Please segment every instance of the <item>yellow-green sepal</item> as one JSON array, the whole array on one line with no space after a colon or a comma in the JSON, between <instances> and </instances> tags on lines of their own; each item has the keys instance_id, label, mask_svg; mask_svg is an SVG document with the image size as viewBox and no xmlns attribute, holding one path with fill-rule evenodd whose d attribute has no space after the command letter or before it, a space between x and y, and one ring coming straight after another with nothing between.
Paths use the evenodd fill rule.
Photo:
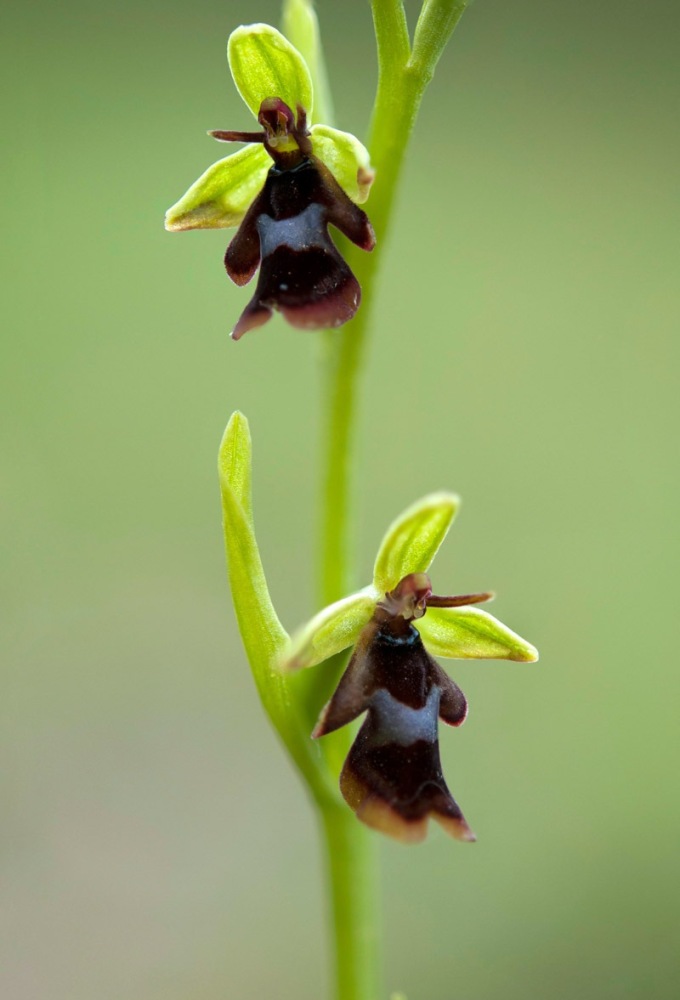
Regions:
<instances>
[{"instance_id":1,"label":"yellow-green sepal","mask_svg":"<svg viewBox=\"0 0 680 1000\"><path fill-rule=\"evenodd\" d=\"M453 493L439 492L425 496L404 511L392 524L383 538L374 566L374 587L379 593L384 594L394 589L403 578L412 573L423 573L427 571L448 531L460 505L460 498Z\"/></svg>"},{"instance_id":2,"label":"yellow-green sepal","mask_svg":"<svg viewBox=\"0 0 680 1000\"><path fill-rule=\"evenodd\" d=\"M429 608L423 618L417 621L417 628L429 652L445 658L464 659L505 659L522 662L534 662L539 659L537 649L489 613L472 606L457 608Z\"/></svg>"},{"instance_id":3,"label":"yellow-green sepal","mask_svg":"<svg viewBox=\"0 0 680 1000\"><path fill-rule=\"evenodd\" d=\"M375 610L377 596L369 586L364 590L353 594L326 607L295 633L283 654L281 661L283 669L296 670L317 665L356 643L363 629L370 620Z\"/></svg>"},{"instance_id":4,"label":"yellow-green sepal","mask_svg":"<svg viewBox=\"0 0 680 1000\"><path fill-rule=\"evenodd\" d=\"M233 79L241 96L252 112L257 117L262 101L274 97L281 98L295 114L298 103L306 112L310 120L313 103L313 89L311 77L306 62L296 48L276 29L269 25L260 23L237 28L231 35L228 44L228 58Z\"/></svg>"},{"instance_id":5,"label":"yellow-green sepal","mask_svg":"<svg viewBox=\"0 0 680 1000\"><path fill-rule=\"evenodd\" d=\"M354 202L360 204L367 200L374 177L368 150L354 135L319 123L311 128L311 137L313 152L329 169L340 185Z\"/></svg>"},{"instance_id":6,"label":"yellow-green sepal","mask_svg":"<svg viewBox=\"0 0 680 1000\"><path fill-rule=\"evenodd\" d=\"M183 231L197 229L229 228L239 225L250 205L263 186L272 161L262 145L250 144L237 152L213 164L166 213L165 228L170 231Z\"/></svg>"}]
</instances>

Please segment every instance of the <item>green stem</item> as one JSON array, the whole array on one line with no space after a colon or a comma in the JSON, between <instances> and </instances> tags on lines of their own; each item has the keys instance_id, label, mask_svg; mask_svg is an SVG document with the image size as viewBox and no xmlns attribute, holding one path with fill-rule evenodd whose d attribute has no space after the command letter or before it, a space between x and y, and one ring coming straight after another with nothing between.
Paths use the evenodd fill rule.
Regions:
<instances>
[{"instance_id":1,"label":"green stem","mask_svg":"<svg viewBox=\"0 0 680 1000\"><path fill-rule=\"evenodd\" d=\"M368 256L344 241L343 250L361 285L363 304L354 320L339 331L330 331L325 334L326 366L325 398L327 402L321 550L321 600L324 605L338 599L349 590L349 499L350 461L354 432L357 376L363 359L365 338L372 310L373 282L387 229L395 190L411 128L415 119L419 98L415 101L407 71L410 48L404 12L400 2L373 0L372 6L379 58L379 81L368 144L376 177L369 205L370 216L378 239L378 249Z\"/></svg>"},{"instance_id":2,"label":"green stem","mask_svg":"<svg viewBox=\"0 0 680 1000\"><path fill-rule=\"evenodd\" d=\"M336 993L336 1000L378 1000L381 994L378 956L380 940L378 907L376 846L372 832L361 826L342 802L339 806L326 806L321 812L321 826L326 849L326 863L328 883L331 889Z\"/></svg>"},{"instance_id":3,"label":"green stem","mask_svg":"<svg viewBox=\"0 0 680 1000\"><path fill-rule=\"evenodd\" d=\"M351 589L349 527L351 457L355 430L357 382L365 352L366 333L372 318L375 279L387 234L396 191L409 141L424 93L443 49L467 5L468 0L426 0L416 28L413 52L411 52L404 10L400 0L371 0L379 60L379 79L368 144L376 176L368 207L379 245L372 254L366 254L343 240L343 250L362 287L363 304L354 320L339 331L325 333L325 373L324 396L326 403L321 539L320 593L322 605L337 600Z\"/></svg>"},{"instance_id":4,"label":"green stem","mask_svg":"<svg viewBox=\"0 0 680 1000\"><path fill-rule=\"evenodd\" d=\"M375 281L388 229L404 158L423 95L444 46L466 6L467 0L425 0L416 30L412 54L402 0L371 0L379 63L378 85L368 144L376 177L368 208L379 246L373 254L365 254L343 240L342 251L362 286L363 304L354 320L340 331L328 331L325 335L325 421L320 582L321 605L330 604L350 590L349 522L351 461L355 431L357 390L375 294ZM336 1000L378 1000L380 995L379 942L376 864L371 832L364 829L350 812L327 802L319 804L327 854L335 940ZM334 754L348 750L352 734L346 728L335 734ZM337 740L346 742L340 749Z\"/></svg>"}]
</instances>

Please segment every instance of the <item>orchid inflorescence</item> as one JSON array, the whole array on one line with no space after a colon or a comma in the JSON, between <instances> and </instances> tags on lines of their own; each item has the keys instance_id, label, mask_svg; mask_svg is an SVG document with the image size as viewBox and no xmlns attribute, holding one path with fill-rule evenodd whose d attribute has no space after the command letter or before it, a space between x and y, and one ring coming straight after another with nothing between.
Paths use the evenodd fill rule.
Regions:
<instances>
[{"instance_id":1,"label":"orchid inflorescence","mask_svg":"<svg viewBox=\"0 0 680 1000\"><path fill-rule=\"evenodd\" d=\"M332 601L291 637L281 623L268 589L253 522L251 440L247 420L237 411L229 422L220 448L219 469L229 580L239 629L262 704L304 780L318 810L327 846L335 932L338 1000L373 1000L379 993L371 909L370 841L360 823L408 844L424 839L431 818L459 841L475 839L443 776L438 739L439 720L457 728L467 718L467 698L434 658L536 661L535 648L478 605L492 599L490 592L443 596L434 593L429 568L457 513L460 500L450 492L435 492L417 501L392 522L379 547L370 584L339 600L331 600L345 590L352 417L367 314L364 310L347 329L324 339L328 381L322 593ZM382 190L370 209L379 234L385 233L404 154L423 94L468 0L425 0L411 35L401 0L370 0L380 67L369 143L377 170L359 139L314 119L332 117L312 0L284 0L284 34L264 23L236 28L228 40L228 60L235 86L258 124L253 130L215 129L208 133L217 141L243 143L241 149L211 165L165 215L168 231L237 227L224 258L227 275L241 287L259 272L255 291L233 328L233 339L267 322L275 311L299 329L329 329L345 325L358 311L363 289L328 230L332 227L365 252L375 248L374 228L363 209L375 177ZM353 251L349 255L367 293L375 270L372 261ZM347 729L363 716L352 743Z\"/></svg>"},{"instance_id":2,"label":"orchid inflorescence","mask_svg":"<svg viewBox=\"0 0 680 1000\"><path fill-rule=\"evenodd\" d=\"M435 596L427 571L456 514L459 499L451 493L432 493L407 510L390 526L377 555L371 585L326 607L290 639L278 620L269 596L254 533L250 494L250 440L246 421L237 413L226 431L220 463L232 590L244 642L270 716L313 786L315 766L289 713L288 677L302 668L314 666L352 648L348 666L310 735L317 740L365 716L339 776L342 795L362 822L405 842L421 840L432 817L459 840L475 839L443 777L438 746L438 719L458 727L468 714L465 696L433 658L501 658L528 662L537 659L536 649L477 605L493 598L490 592L447 597ZM263 23L237 28L229 38L228 55L233 81L260 126L254 131L212 130L209 134L219 141L245 143L242 149L212 165L166 214L166 227L171 231L239 227L224 256L227 273L238 286L248 283L260 267L256 290L234 327L233 339L268 321L275 309L295 327L307 329L339 327L354 316L362 296L359 283L331 238L330 224L365 251L374 249L373 227L359 204L367 200L374 176L366 148L352 135L312 121L314 98L312 75L303 56L280 31ZM316 24L310 4L296 0L299 14Z\"/></svg>"}]
</instances>

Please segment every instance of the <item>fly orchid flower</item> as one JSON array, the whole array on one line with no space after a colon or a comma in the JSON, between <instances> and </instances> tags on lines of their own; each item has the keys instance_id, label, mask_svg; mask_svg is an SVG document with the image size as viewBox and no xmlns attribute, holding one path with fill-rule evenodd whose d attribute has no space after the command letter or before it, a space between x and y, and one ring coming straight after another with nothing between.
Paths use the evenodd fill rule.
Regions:
<instances>
[{"instance_id":1,"label":"fly orchid flower","mask_svg":"<svg viewBox=\"0 0 680 1000\"><path fill-rule=\"evenodd\" d=\"M165 226L169 231L239 227L227 250L224 263L228 274L237 285L246 285L260 267L256 290L231 333L234 339L270 320L273 309L279 310L288 322L301 329L337 327L351 319L360 304L360 285L330 237L327 226L332 225L365 251L374 249L375 238L371 224L358 204L366 201L373 178L367 149L352 135L321 124L310 125L313 107L313 88L309 70L303 56L280 32L265 23L236 28L228 40L228 56L232 77L241 96L257 119L262 130L253 132L215 130L208 133L220 141L248 143L244 148L212 165L166 214Z\"/></svg>"},{"instance_id":2,"label":"fly orchid flower","mask_svg":"<svg viewBox=\"0 0 680 1000\"><path fill-rule=\"evenodd\" d=\"M354 644L354 652L336 690L321 714L312 736L318 739L367 713L342 770L339 784L344 798L362 822L406 843L423 840L430 816L458 840L475 840L443 777L438 746L438 719L456 727L464 721L468 710L465 696L430 654L451 658L499 658L532 663L539 657L535 648L485 611L473 606L494 596L488 593L448 597L434 596L427 571L456 514L460 500L452 494L440 493L425 497L403 513L388 530L376 559L372 585L325 608L294 636L283 662L289 670L312 666Z\"/></svg>"}]
</instances>

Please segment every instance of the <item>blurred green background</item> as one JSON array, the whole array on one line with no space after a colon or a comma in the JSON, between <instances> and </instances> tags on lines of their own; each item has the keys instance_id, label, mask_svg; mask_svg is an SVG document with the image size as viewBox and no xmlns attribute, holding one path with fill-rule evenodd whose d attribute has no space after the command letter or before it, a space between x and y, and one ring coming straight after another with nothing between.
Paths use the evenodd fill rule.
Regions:
<instances>
[{"instance_id":1,"label":"blurred green background","mask_svg":"<svg viewBox=\"0 0 680 1000\"><path fill-rule=\"evenodd\" d=\"M327 949L316 830L303 791L263 718L236 634L224 569L215 463L222 428L236 406L249 416L254 437L257 526L274 598L291 628L315 609L313 580L321 390L319 342L276 321L234 345L227 334L250 293L230 285L221 264L228 233L167 235L162 213L221 151L204 135L207 128L248 128L249 118L228 77L225 38L240 21L279 20L273 0L55 4L8 6L3 15L4 260L2 393L2 796L3 922L0 994L8 1000L317 1000L325 994ZM386 983L414 1000L676 998L679 990L678 679L674 589L677 575L678 257L677 3L478 1L466 14L428 94L408 162L380 286L362 396L356 572L365 581L381 532L401 507L432 488L454 488L464 496L464 509L434 567L439 590L496 589L496 613L541 648L540 665L449 663L472 705L465 728L442 733L445 772L480 842L467 848L435 830L419 849L383 842ZM340 125L365 136L376 71L367 3L319 3Z\"/></svg>"}]
</instances>

